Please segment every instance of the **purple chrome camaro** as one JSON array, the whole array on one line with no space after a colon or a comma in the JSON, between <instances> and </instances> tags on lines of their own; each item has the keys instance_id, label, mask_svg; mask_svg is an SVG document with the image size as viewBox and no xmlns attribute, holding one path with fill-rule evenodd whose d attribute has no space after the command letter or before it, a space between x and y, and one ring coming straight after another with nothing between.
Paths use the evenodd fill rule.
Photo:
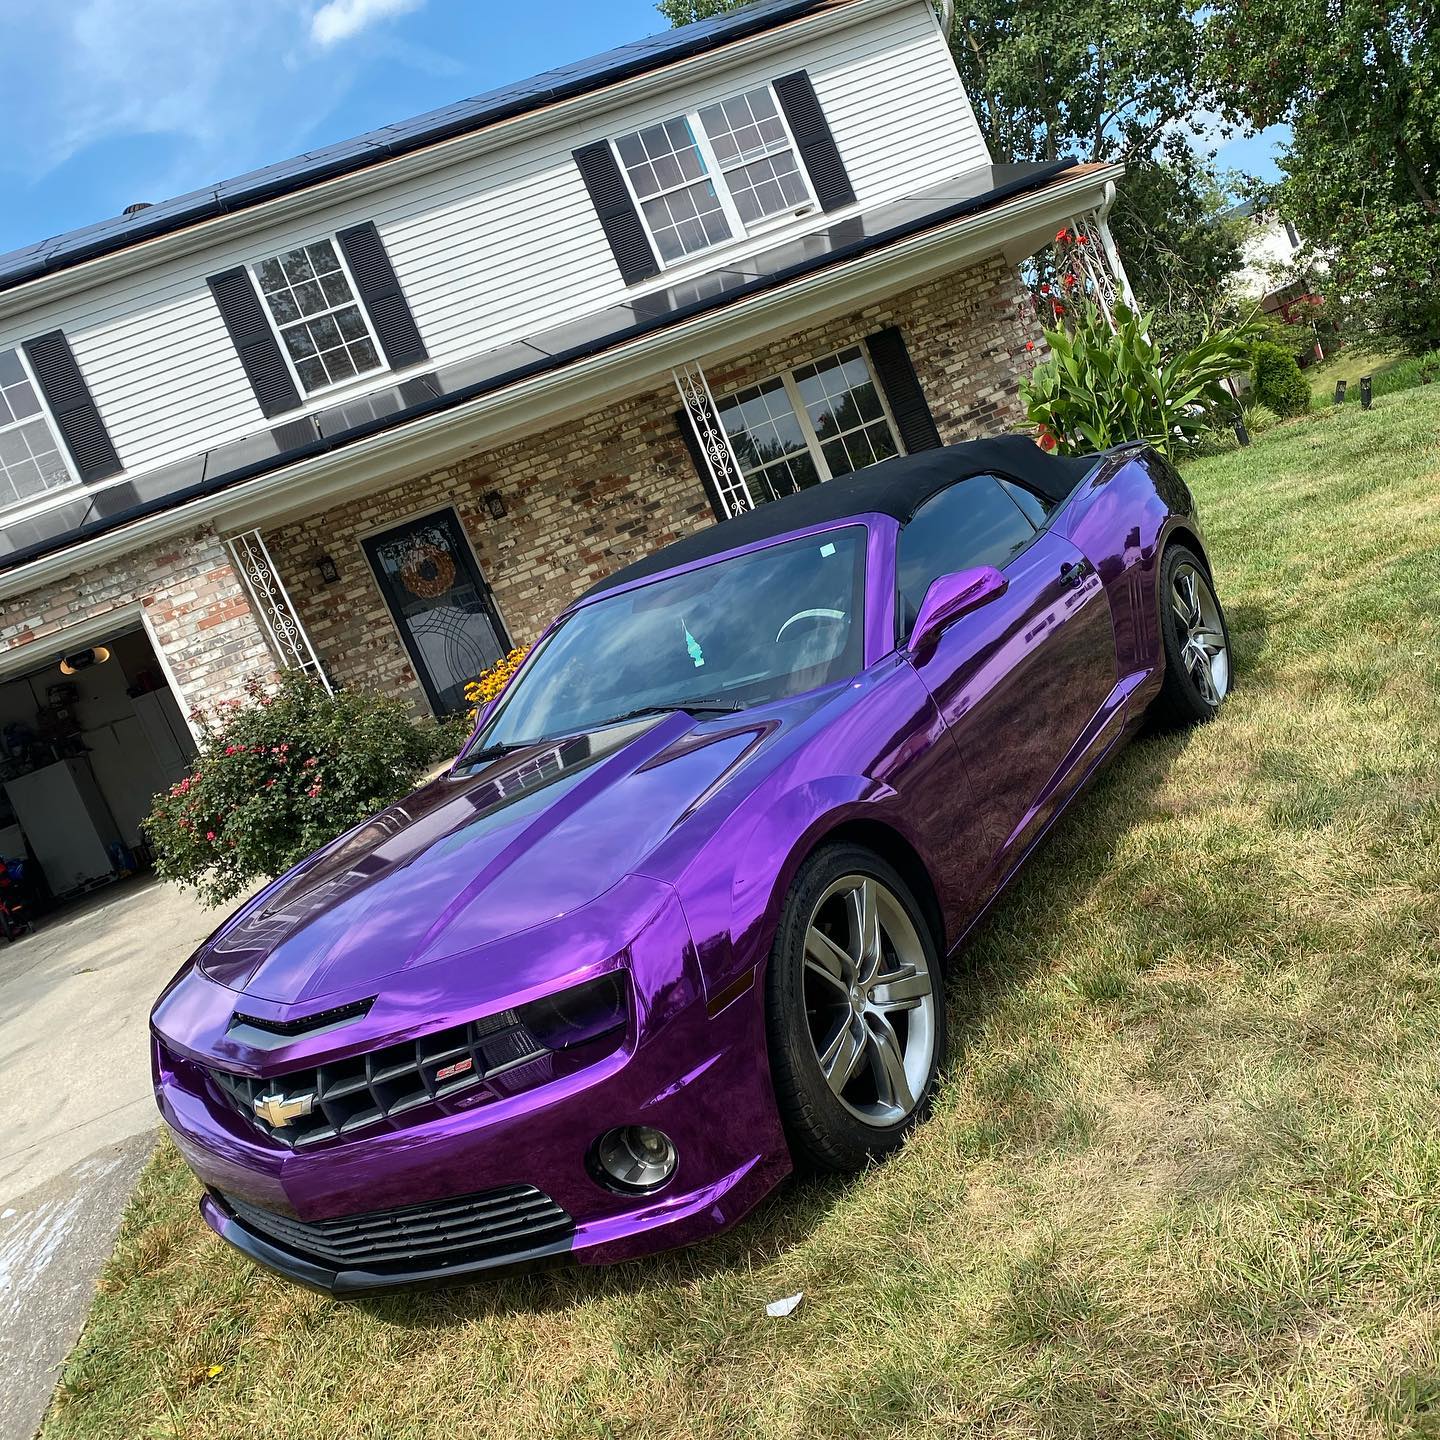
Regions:
<instances>
[{"instance_id":1,"label":"purple chrome camaro","mask_svg":"<svg viewBox=\"0 0 1440 1440\"><path fill-rule=\"evenodd\" d=\"M944 964L1056 817L1150 709L1174 724L1208 720L1230 688L1229 643L1190 493L1167 463L1142 447L1062 461L1018 437L929 450L814 487L683 539L589 591L550 626L448 773L320 851L251 900L209 939L164 992L152 1016L156 1096L177 1144L205 1187L204 1219L245 1254L298 1281L343 1295L494 1272L566 1255L597 1265L695 1241L736 1223L797 1164L848 1171L892 1150L926 1109L945 1048Z\"/></svg>"}]
</instances>

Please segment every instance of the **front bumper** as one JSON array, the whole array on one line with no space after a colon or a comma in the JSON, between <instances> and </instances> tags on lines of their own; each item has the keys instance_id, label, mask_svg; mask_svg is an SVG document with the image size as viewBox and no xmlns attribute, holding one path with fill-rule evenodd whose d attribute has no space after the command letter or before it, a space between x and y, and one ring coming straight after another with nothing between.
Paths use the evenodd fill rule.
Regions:
<instances>
[{"instance_id":1,"label":"front bumper","mask_svg":"<svg viewBox=\"0 0 1440 1440\"><path fill-rule=\"evenodd\" d=\"M235 1112L162 1076L156 1096L179 1149L208 1190L200 1209L210 1227L250 1258L300 1283L341 1297L467 1279L570 1260L602 1265L697 1241L737 1222L791 1169L770 1085L761 997L754 986L712 1016L680 907L672 894L631 943L628 960L637 1010L624 1046L586 1068L505 1099L300 1150L289 1150L265 1138ZM477 1194L509 1186L535 1186L573 1219L573 1234L474 1258L448 1258L441 1264L336 1265L246 1223L226 1197L307 1223L355 1217ZM667 1187L643 1196L614 1193L596 1179L586 1161L599 1134L616 1124L646 1124L665 1131L676 1145L680 1163Z\"/></svg>"},{"instance_id":2,"label":"front bumper","mask_svg":"<svg viewBox=\"0 0 1440 1440\"><path fill-rule=\"evenodd\" d=\"M508 1254L441 1266L421 1266L375 1270L362 1267L344 1268L329 1267L258 1233L242 1222L216 1193L207 1191L200 1201L201 1217L218 1235L251 1260L295 1282L338 1298L360 1298L400 1289L416 1289L524 1272L563 1262L571 1254L571 1238L514 1250Z\"/></svg>"}]
</instances>

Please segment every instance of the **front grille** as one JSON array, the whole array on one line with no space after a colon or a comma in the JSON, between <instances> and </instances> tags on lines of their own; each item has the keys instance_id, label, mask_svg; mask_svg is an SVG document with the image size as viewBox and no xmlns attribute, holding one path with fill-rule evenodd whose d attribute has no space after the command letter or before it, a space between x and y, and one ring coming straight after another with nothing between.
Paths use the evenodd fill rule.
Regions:
<instances>
[{"instance_id":1,"label":"front grille","mask_svg":"<svg viewBox=\"0 0 1440 1440\"><path fill-rule=\"evenodd\" d=\"M443 1103L464 1093L484 1088L490 1092L475 1099L495 1098L493 1080L550 1053L511 1009L489 1017L360 1055L260 1080L211 1067L208 1073L220 1096L261 1132L282 1145L299 1149L397 1117L426 1104ZM298 1111L309 1099L310 1109L277 1123L257 1113L256 1105L273 1099Z\"/></svg>"},{"instance_id":2,"label":"front grille","mask_svg":"<svg viewBox=\"0 0 1440 1440\"><path fill-rule=\"evenodd\" d=\"M319 1221L304 1221L279 1214L225 1193L221 1198L243 1224L300 1256L336 1269L362 1269L380 1272L427 1270L468 1262L517 1255L570 1240L575 1225L568 1213L542 1192L530 1185L513 1185L468 1196L397 1209Z\"/></svg>"}]
</instances>

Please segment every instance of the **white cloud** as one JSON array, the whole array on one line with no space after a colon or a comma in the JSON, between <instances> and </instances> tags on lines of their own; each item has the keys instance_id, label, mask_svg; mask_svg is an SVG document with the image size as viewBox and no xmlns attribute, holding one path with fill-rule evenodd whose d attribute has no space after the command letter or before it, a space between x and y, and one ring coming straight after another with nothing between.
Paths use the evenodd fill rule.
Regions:
<instances>
[{"instance_id":1,"label":"white cloud","mask_svg":"<svg viewBox=\"0 0 1440 1440\"><path fill-rule=\"evenodd\" d=\"M307 47L305 0L249 0L241 7L228 0L82 0L74 5L37 7L7 36L14 48L0 62L0 92L15 104L17 113L44 119L14 133L15 143L5 157L10 168L34 179L94 144L124 137L165 137L184 146L188 163L204 167L194 179L219 179L234 162L251 154L257 136L283 153L334 105L346 76L325 74L296 79L294 57Z\"/></svg>"},{"instance_id":2,"label":"white cloud","mask_svg":"<svg viewBox=\"0 0 1440 1440\"><path fill-rule=\"evenodd\" d=\"M377 21L417 9L425 0L327 0L312 16L310 28L311 38L321 46L328 46L349 38Z\"/></svg>"}]
</instances>

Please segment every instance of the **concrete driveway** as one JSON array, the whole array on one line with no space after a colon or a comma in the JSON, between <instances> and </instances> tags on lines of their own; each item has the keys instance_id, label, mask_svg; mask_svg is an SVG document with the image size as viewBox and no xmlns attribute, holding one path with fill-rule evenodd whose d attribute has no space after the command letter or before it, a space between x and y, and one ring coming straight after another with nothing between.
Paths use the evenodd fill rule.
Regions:
<instances>
[{"instance_id":1,"label":"concrete driveway","mask_svg":"<svg viewBox=\"0 0 1440 1440\"><path fill-rule=\"evenodd\" d=\"M109 889L41 924L37 934L0 948L0 1352L9 1363L0 1368L0 1440L30 1440L44 1413L60 1366L79 1333L126 1199L151 1147L158 1119L151 1095L146 1023L150 1007L163 984L222 917L171 886L138 880Z\"/></svg>"}]
</instances>

